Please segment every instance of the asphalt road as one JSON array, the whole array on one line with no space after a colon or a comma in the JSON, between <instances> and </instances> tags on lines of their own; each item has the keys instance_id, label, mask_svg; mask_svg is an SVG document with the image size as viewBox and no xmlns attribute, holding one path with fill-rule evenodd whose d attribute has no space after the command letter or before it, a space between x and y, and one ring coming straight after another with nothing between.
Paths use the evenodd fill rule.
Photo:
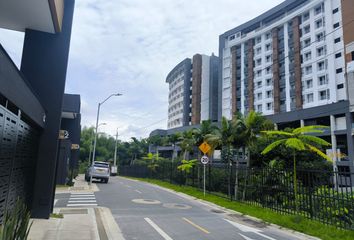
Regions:
<instances>
[{"instance_id":1,"label":"asphalt road","mask_svg":"<svg viewBox=\"0 0 354 240\"><path fill-rule=\"evenodd\" d=\"M130 180L118 177L110 178L109 184L97 184L100 190L95 195L98 205L110 208L114 217L122 231L124 236L128 240L159 240L163 239L168 240L195 240L206 239L225 240L230 239L235 240L239 239L250 240L269 240L304 239L304 237L271 227L240 216L231 215L199 202L195 200L185 198L179 195L155 186L142 182Z\"/></svg>"}]
</instances>

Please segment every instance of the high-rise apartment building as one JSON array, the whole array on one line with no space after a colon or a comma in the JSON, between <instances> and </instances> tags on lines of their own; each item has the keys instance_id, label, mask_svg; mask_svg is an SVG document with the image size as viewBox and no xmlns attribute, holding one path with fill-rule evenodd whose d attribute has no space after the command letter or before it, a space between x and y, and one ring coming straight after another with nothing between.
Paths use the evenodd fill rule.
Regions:
<instances>
[{"instance_id":1,"label":"high-rise apartment building","mask_svg":"<svg viewBox=\"0 0 354 240\"><path fill-rule=\"evenodd\" d=\"M235 112L248 113L251 109L262 113L270 118L280 127L293 127L317 124L332 126L323 136L332 142L332 152L341 151L346 157L333 154L336 165L344 170L353 169L354 151L353 141L354 83L353 75L354 27L354 0L287 0L256 18L222 34L219 39L220 72L219 91L219 119L224 116L231 120Z\"/></svg>"},{"instance_id":2,"label":"high-rise apartment building","mask_svg":"<svg viewBox=\"0 0 354 240\"><path fill-rule=\"evenodd\" d=\"M217 121L218 96L217 87L218 89L218 70L219 64L218 59L215 55L210 56L198 54L195 54L192 59L187 58L178 64L167 76L166 81L169 85L169 96L168 119L168 129L192 125L200 124L201 121L208 120Z\"/></svg>"}]
</instances>

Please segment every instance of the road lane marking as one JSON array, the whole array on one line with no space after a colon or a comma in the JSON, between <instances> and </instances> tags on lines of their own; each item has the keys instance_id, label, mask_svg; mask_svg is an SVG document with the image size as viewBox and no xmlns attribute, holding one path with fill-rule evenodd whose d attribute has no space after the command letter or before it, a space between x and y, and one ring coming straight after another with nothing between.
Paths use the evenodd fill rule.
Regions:
<instances>
[{"instance_id":1,"label":"road lane marking","mask_svg":"<svg viewBox=\"0 0 354 240\"><path fill-rule=\"evenodd\" d=\"M95 197L95 195L73 195L75 196L70 196L70 198L74 198L83 197Z\"/></svg>"},{"instance_id":2,"label":"road lane marking","mask_svg":"<svg viewBox=\"0 0 354 240\"><path fill-rule=\"evenodd\" d=\"M97 204L91 203L85 203L87 204L83 203L84 204L79 203L81 204L67 204L68 207L79 206L97 206Z\"/></svg>"},{"instance_id":3,"label":"road lane marking","mask_svg":"<svg viewBox=\"0 0 354 240\"><path fill-rule=\"evenodd\" d=\"M165 240L174 240L169 236L157 225L149 218L144 218L144 220L152 226Z\"/></svg>"},{"instance_id":4,"label":"road lane marking","mask_svg":"<svg viewBox=\"0 0 354 240\"><path fill-rule=\"evenodd\" d=\"M71 195L93 195L93 193L91 192L78 192L80 193L76 192L78 193L71 193Z\"/></svg>"},{"instance_id":5,"label":"road lane marking","mask_svg":"<svg viewBox=\"0 0 354 240\"><path fill-rule=\"evenodd\" d=\"M248 226L235 222L231 221L227 219L223 219L228 222L232 225L239 229L240 231L245 232L251 232L263 237L270 240L277 240L273 238L266 235L262 233L262 231L256 228L255 228Z\"/></svg>"},{"instance_id":6,"label":"road lane marking","mask_svg":"<svg viewBox=\"0 0 354 240\"><path fill-rule=\"evenodd\" d=\"M69 200L68 203L80 203L78 202L85 203L96 203L96 200L77 200L79 201L73 200Z\"/></svg>"},{"instance_id":7,"label":"road lane marking","mask_svg":"<svg viewBox=\"0 0 354 240\"><path fill-rule=\"evenodd\" d=\"M95 200L95 197L87 197L79 198L81 197L77 197L75 198L71 198L69 199L78 200Z\"/></svg>"},{"instance_id":8,"label":"road lane marking","mask_svg":"<svg viewBox=\"0 0 354 240\"><path fill-rule=\"evenodd\" d=\"M142 194L142 192L138 190L133 190L136 192L140 194Z\"/></svg>"},{"instance_id":9,"label":"road lane marking","mask_svg":"<svg viewBox=\"0 0 354 240\"><path fill-rule=\"evenodd\" d=\"M207 234L211 233L202 227L196 224L188 219L184 217L182 219L190 224L201 231Z\"/></svg>"},{"instance_id":10,"label":"road lane marking","mask_svg":"<svg viewBox=\"0 0 354 240\"><path fill-rule=\"evenodd\" d=\"M256 240L251 238L250 238L240 233L237 233L241 236L246 240Z\"/></svg>"}]
</instances>

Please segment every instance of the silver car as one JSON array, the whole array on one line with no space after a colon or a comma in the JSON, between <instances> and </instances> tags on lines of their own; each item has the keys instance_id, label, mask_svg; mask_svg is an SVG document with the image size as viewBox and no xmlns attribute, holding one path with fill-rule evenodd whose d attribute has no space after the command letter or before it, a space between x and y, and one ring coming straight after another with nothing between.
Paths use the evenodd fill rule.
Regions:
<instances>
[{"instance_id":1,"label":"silver car","mask_svg":"<svg viewBox=\"0 0 354 240\"><path fill-rule=\"evenodd\" d=\"M110 174L110 167L109 163L105 162L103 162L95 161L93 165L88 168L85 174L85 179L86 181L90 181L90 178L92 174L92 179L96 179L100 180L105 183L108 183L109 178Z\"/></svg>"}]
</instances>

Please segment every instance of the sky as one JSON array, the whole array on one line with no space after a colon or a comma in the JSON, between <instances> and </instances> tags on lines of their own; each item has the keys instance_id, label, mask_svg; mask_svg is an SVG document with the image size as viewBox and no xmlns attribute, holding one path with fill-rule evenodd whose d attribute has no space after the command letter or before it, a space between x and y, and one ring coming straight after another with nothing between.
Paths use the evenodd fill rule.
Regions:
<instances>
[{"instance_id":1,"label":"sky","mask_svg":"<svg viewBox=\"0 0 354 240\"><path fill-rule=\"evenodd\" d=\"M97 105L112 93L122 93L122 96L112 98L102 105L100 113L100 123L107 123L100 127L100 131L114 136L118 127L119 139L128 141L131 137L146 138L153 129L166 129L167 125L168 91L168 84L164 81L170 70L185 58L190 58L197 53L211 55L218 55L218 39L221 34L255 17L282 2L282 0L134 0L76 0L66 84L66 93L81 94L81 104L82 126L94 126L96 121ZM18 32L0 29L0 42L19 67L24 34Z\"/></svg>"}]
</instances>

